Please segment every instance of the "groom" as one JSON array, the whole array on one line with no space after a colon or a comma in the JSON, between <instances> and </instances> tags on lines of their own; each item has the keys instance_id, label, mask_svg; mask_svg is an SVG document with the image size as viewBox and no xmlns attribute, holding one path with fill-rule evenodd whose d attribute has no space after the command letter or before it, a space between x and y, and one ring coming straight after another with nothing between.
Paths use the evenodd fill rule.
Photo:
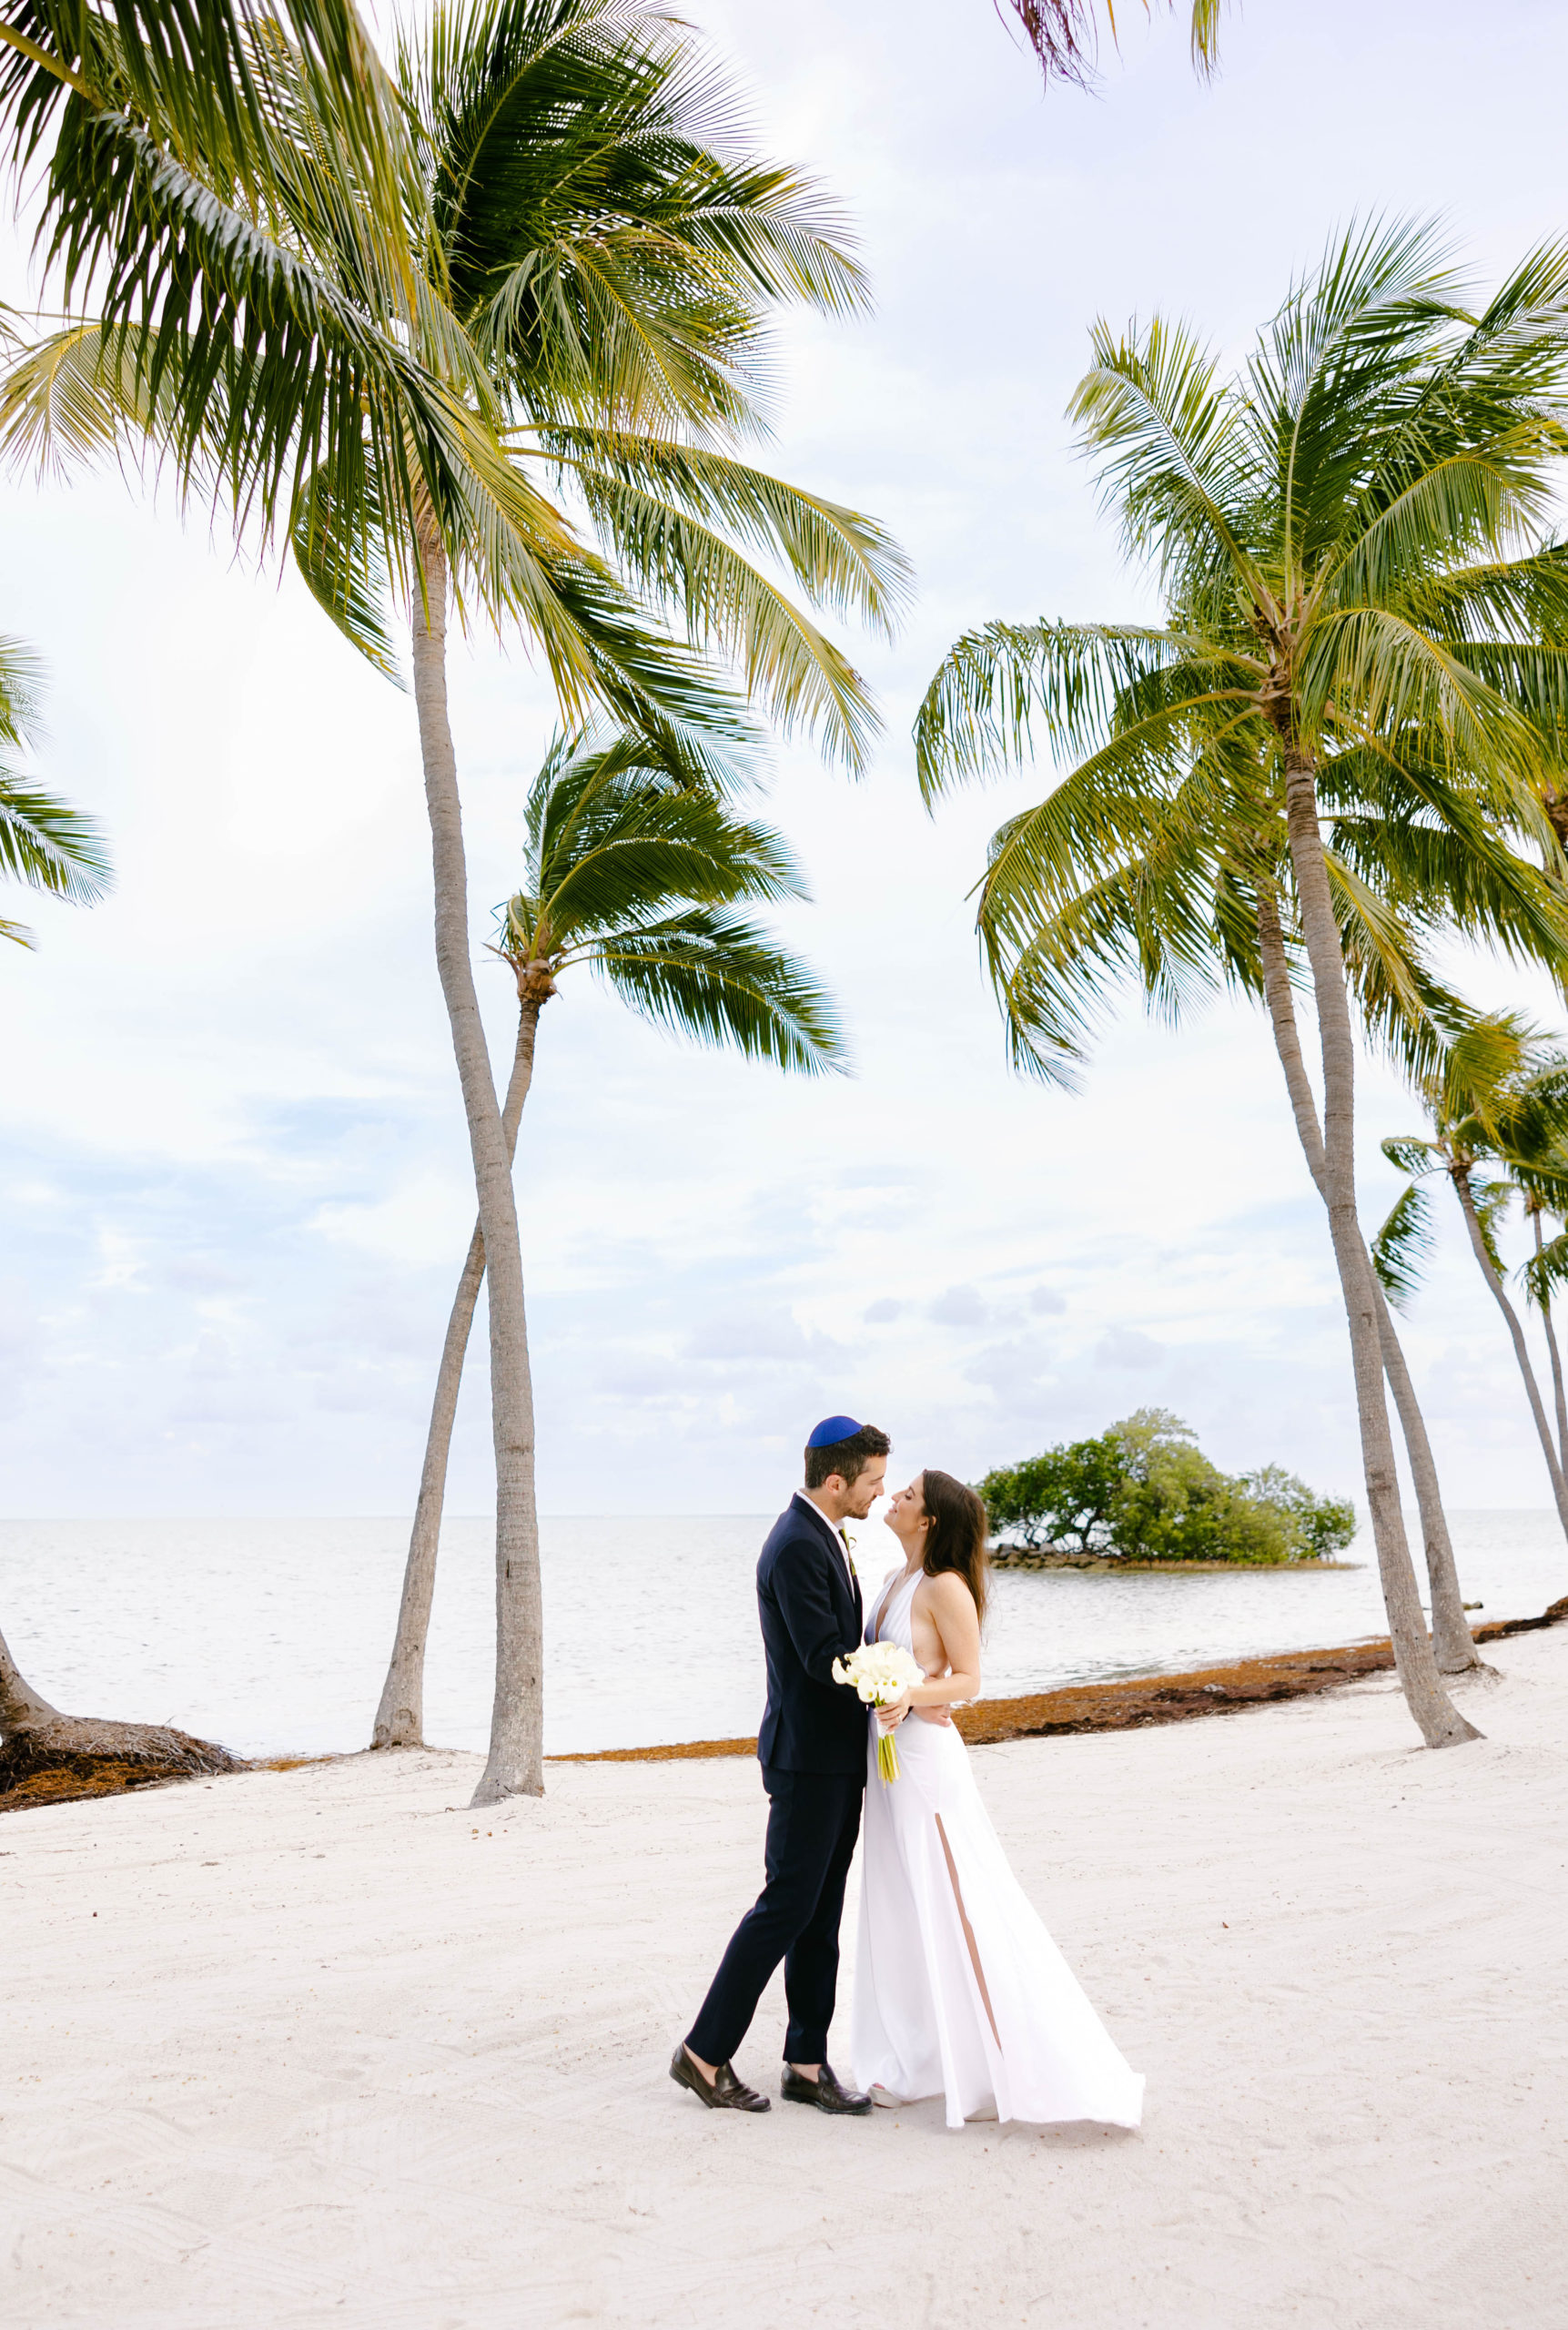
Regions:
<instances>
[{"instance_id":1,"label":"groom","mask_svg":"<svg viewBox=\"0 0 1568 2330\"><path fill-rule=\"evenodd\" d=\"M864 1621L861 1597L841 1525L847 1518L864 1519L883 1492L890 1439L878 1429L841 1414L823 1420L810 1434L804 1454L804 1485L774 1525L758 1561L757 1593L767 1667L767 1702L757 1745L769 1804L764 1890L733 1936L694 2024L671 2062L671 2076L712 2108L765 2112L770 2102L737 2080L730 2062L782 1957L789 2014L781 2094L834 2114L865 2115L872 2108L870 2097L842 2086L825 2060L827 2030L834 2012L843 1897L860 1822L867 1762L867 1713L852 1687L833 1682L832 1665L860 1644Z\"/></svg>"}]
</instances>

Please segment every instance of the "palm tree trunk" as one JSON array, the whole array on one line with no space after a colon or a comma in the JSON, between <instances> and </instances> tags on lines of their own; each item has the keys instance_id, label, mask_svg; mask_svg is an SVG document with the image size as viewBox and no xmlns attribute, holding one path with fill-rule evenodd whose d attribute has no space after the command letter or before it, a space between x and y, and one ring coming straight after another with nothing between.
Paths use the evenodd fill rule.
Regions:
<instances>
[{"instance_id":1,"label":"palm tree trunk","mask_svg":"<svg viewBox=\"0 0 1568 2330\"><path fill-rule=\"evenodd\" d=\"M1487 1249L1466 1170L1452 1170L1451 1176L1463 1212L1472 1246L1481 1270L1508 1326L1550 1477L1560 1520L1568 1535L1568 1482L1553 1444L1551 1430L1529 1354L1522 1323L1510 1301Z\"/></svg>"},{"instance_id":2,"label":"palm tree trunk","mask_svg":"<svg viewBox=\"0 0 1568 2330\"><path fill-rule=\"evenodd\" d=\"M1372 1282L1383 1366L1400 1418L1421 1521L1431 1612L1433 1651L1440 1673L1460 1673L1482 1664L1468 1624L1432 1451L1411 1376L1384 1295L1373 1271ZM1315 1185L1327 1203L1326 1156L1312 1089L1301 1053L1283 939L1275 899L1260 883L1258 897L1258 919L1266 1000L1301 1144Z\"/></svg>"},{"instance_id":3,"label":"palm tree trunk","mask_svg":"<svg viewBox=\"0 0 1568 2330\"><path fill-rule=\"evenodd\" d=\"M474 1312L486 1269L482 1227L476 1223L450 1313L437 1379L418 1500L411 1531L393 1649L375 1721L372 1748L421 1747L423 1676L452 1431ZM526 995L521 1000L516 1049L501 1119L509 1160L514 1160L521 1114L531 1085L541 999Z\"/></svg>"},{"instance_id":4,"label":"palm tree trunk","mask_svg":"<svg viewBox=\"0 0 1568 2330\"><path fill-rule=\"evenodd\" d=\"M1540 1305L1553 1375L1558 1434L1559 1464L1568 1474L1568 1402L1565 1398L1563 1373L1559 1348L1554 1331L1550 1297L1543 1297ZM1541 1254L1543 1242L1541 1226L1541 1209L1537 1206L1531 1209L1537 1257Z\"/></svg>"},{"instance_id":5,"label":"palm tree trunk","mask_svg":"<svg viewBox=\"0 0 1568 2330\"><path fill-rule=\"evenodd\" d=\"M1313 764L1293 743L1287 743L1285 757L1288 831L1308 957L1312 973L1322 1058L1324 1195L1350 1332L1368 1503L1397 1672L1411 1711L1429 1748L1453 1744L1480 1736L1452 1705L1439 1674L1425 1627L1405 1531L1383 1383L1383 1358L1372 1270L1357 1213L1353 1144L1354 1047L1341 949L1318 822Z\"/></svg>"},{"instance_id":6,"label":"palm tree trunk","mask_svg":"<svg viewBox=\"0 0 1568 2330\"><path fill-rule=\"evenodd\" d=\"M0 1634L0 1793L20 1785L40 1770L85 1772L106 1764L135 1768L137 1778L178 1777L238 1770L240 1763L222 1747L171 1727L66 1715L45 1699L23 1677Z\"/></svg>"},{"instance_id":7,"label":"palm tree trunk","mask_svg":"<svg viewBox=\"0 0 1568 2330\"><path fill-rule=\"evenodd\" d=\"M0 1633L0 1738L59 1718L59 1712L28 1684L15 1666L4 1637Z\"/></svg>"},{"instance_id":8,"label":"palm tree trunk","mask_svg":"<svg viewBox=\"0 0 1568 2330\"><path fill-rule=\"evenodd\" d=\"M510 1159L472 976L461 816L447 702L445 657L448 572L443 548L428 533L420 542L422 586L416 584L411 623L415 690L432 843L437 957L465 1107L489 1280L491 1413L496 1470L496 1676L489 1758L472 1802L491 1803L511 1794L542 1795L542 1619L534 1471L534 1427L520 1241Z\"/></svg>"}]
</instances>

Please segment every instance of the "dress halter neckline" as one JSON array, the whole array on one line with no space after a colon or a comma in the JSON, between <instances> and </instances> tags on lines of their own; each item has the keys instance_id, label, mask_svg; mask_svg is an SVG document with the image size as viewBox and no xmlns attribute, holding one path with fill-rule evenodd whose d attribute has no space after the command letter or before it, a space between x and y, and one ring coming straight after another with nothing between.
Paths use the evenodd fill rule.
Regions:
<instances>
[{"instance_id":1,"label":"dress halter neckline","mask_svg":"<svg viewBox=\"0 0 1568 2330\"><path fill-rule=\"evenodd\" d=\"M896 1575L884 1588L876 1605L868 1638L873 1643L883 1639L883 1627L891 1612L898 1593L906 1585L913 1586L918 1583L924 1572L919 1568Z\"/></svg>"}]
</instances>

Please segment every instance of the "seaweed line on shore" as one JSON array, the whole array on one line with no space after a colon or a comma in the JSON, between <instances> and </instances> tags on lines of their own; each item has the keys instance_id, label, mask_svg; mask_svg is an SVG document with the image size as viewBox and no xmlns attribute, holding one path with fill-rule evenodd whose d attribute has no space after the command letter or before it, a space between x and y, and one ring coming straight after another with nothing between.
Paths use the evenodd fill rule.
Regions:
<instances>
[{"instance_id":1,"label":"seaweed line on shore","mask_svg":"<svg viewBox=\"0 0 1568 2330\"><path fill-rule=\"evenodd\" d=\"M1348 1646L1282 1653L1246 1659L1219 1667L1066 1687L1040 1694L981 1701L956 1711L955 1723L970 1746L1079 1733L1111 1731L1189 1719L1315 1695L1393 1666L1391 1642L1383 1636ZM554 1762L652 1761L755 1755L755 1737L561 1755L546 1759ZM1488 1624L1472 1629L1475 1640L1483 1642L1550 1627L1568 1620L1568 1596L1537 1617Z\"/></svg>"}]
</instances>

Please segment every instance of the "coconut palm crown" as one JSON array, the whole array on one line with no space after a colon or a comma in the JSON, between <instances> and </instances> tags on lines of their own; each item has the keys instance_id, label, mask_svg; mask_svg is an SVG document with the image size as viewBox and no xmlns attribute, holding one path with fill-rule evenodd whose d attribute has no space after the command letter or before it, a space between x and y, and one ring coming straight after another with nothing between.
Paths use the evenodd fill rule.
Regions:
<instances>
[{"instance_id":1,"label":"coconut palm crown","mask_svg":"<svg viewBox=\"0 0 1568 2330\"><path fill-rule=\"evenodd\" d=\"M809 1075L843 1062L843 1041L831 1006L795 958L735 909L741 901L774 901L804 896L803 877L779 836L762 825L740 820L708 790L671 779L642 738L579 732L558 738L531 787L527 806L526 882L501 911L497 950L512 965L521 998L543 1004L572 967L589 967L637 1013L673 1030Z\"/></svg>"}]
</instances>

